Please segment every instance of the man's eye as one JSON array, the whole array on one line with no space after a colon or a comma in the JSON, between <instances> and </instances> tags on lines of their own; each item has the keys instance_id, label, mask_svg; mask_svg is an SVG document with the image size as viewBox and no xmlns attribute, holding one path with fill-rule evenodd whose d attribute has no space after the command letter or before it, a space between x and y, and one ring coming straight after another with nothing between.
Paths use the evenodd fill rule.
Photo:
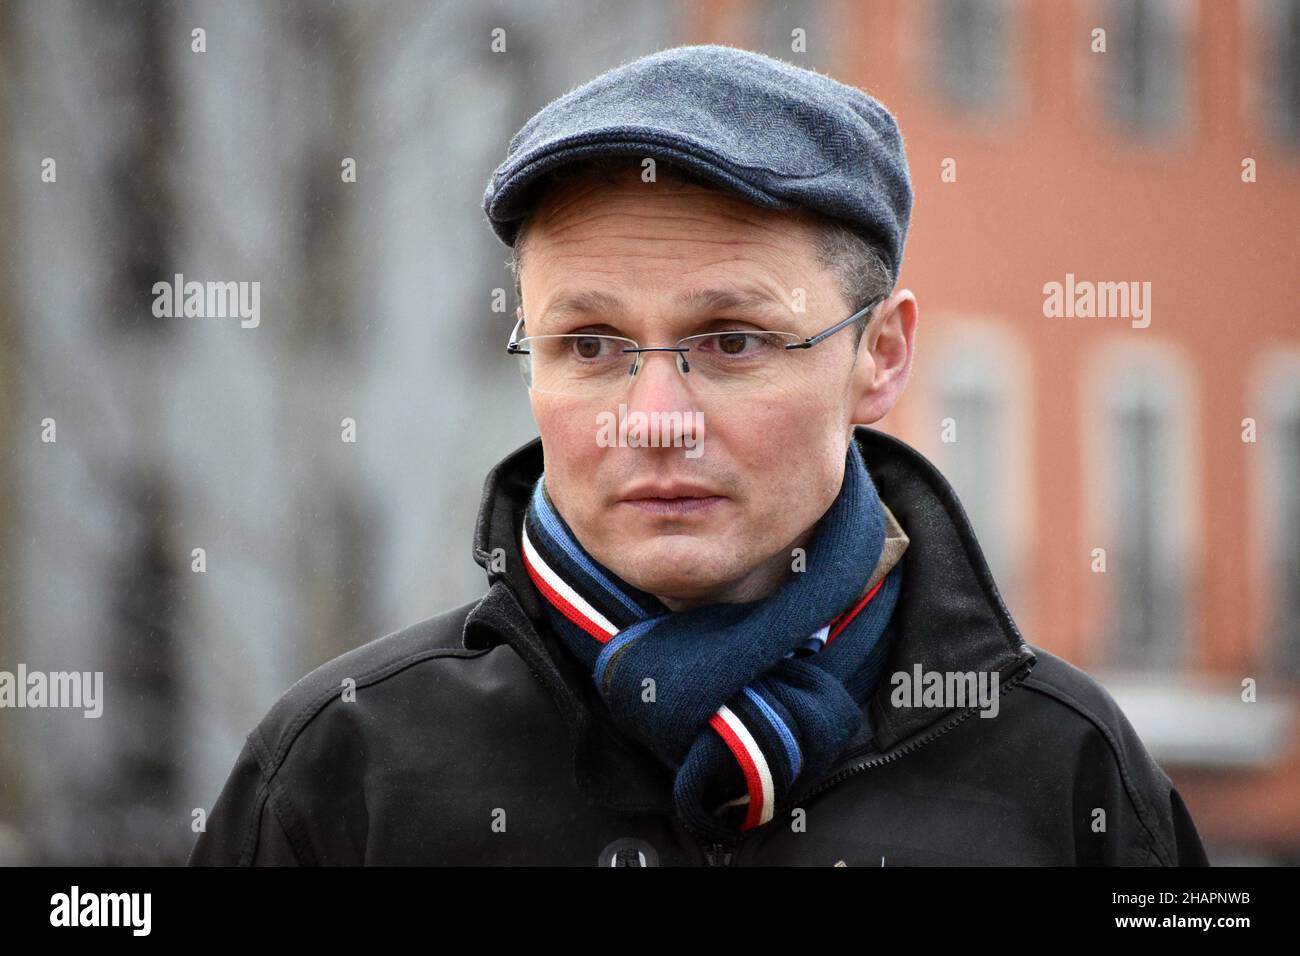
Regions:
<instances>
[{"instance_id":1,"label":"man's eye","mask_svg":"<svg viewBox=\"0 0 1300 956\"><path fill-rule=\"evenodd\" d=\"M737 331L715 333L706 347L717 354L725 356L751 358L770 351L774 343L773 337L760 331Z\"/></svg>"},{"instance_id":2,"label":"man's eye","mask_svg":"<svg viewBox=\"0 0 1300 956\"><path fill-rule=\"evenodd\" d=\"M601 356L604 342L601 338L593 336L586 336L573 339L573 348L575 353L579 358L588 359L594 359Z\"/></svg>"},{"instance_id":3,"label":"man's eye","mask_svg":"<svg viewBox=\"0 0 1300 956\"><path fill-rule=\"evenodd\" d=\"M748 349L752 349L757 345L756 341L750 341L755 338L747 334L738 332L719 335L717 339L719 350L724 353L734 355L742 354Z\"/></svg>"}]
</instances>

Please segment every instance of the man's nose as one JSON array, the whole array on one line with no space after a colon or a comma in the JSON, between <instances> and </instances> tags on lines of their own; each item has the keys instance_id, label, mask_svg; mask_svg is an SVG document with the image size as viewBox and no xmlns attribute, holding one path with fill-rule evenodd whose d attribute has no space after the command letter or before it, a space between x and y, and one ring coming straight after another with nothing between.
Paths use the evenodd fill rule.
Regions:
<instances>
[{"instance_id":1,"label":"man's nose","mask_svg":"<svg viewBox=\"0 0 1300 956\"><path fill-rule=\"evenodd\" d=\"M628 412L677 412L686 413L698 410L699 400L690 383L690 378L697 373L693 370L683 375L678 368L678 353L671 351L651 351L641 353L641 363L636 375L632 377L626 401ZM673 417L675 433L683 426L692 435L695 431L689 416ZM684 354L689 363L690 352Z\"/></svg>"},{"instance_id":2,"label":"man's nose","mask_svg":"<svg viewBox=\"0 0 1300 956\"><path fill-rule=\"evenodd\" d=\"M646 411L686 410L692 406L694 399L687 378L692 372L685 376L678 370L678 351L647 351L641 353L638 371L631 379L626 400L630 411L635 409Z\"/></svg>"}]
</instances>

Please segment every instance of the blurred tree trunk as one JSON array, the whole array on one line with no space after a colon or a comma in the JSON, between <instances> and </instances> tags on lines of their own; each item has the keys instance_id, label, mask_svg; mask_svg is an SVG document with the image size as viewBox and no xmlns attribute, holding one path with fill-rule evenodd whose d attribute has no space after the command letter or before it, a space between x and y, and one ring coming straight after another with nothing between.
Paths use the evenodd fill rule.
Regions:
<instances>
[{"instance_id":1,"label":"blurred tree trunk","mask_svg":"<svg viewBox=\"0 0 1300 956\"><path fill-rule=\"evenodd\" d=\"M15 558L17 529L15 454L11 451L20 434L29 436L36 434L19 421L16 348L18 324L13 313L16 307L14 265L17 255L16 200L13 180L19 173L14 166L11 98L19 75L15 63L16 45L13 41L13 10L10 4L0 4L0 670L14 671L18 658L17 636L18 625L16 601L18 566ZM22 815L24 777L13 720L0 717L0 827L14 824ZM4 863L4 848L0 844L0 864Z\"/></svg>"}]
</instances>

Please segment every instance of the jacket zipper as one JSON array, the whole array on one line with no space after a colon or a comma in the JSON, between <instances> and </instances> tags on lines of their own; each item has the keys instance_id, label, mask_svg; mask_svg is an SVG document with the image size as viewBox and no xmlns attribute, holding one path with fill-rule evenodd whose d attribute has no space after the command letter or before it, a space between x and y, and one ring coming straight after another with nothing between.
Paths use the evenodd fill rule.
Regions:
<instances>
[{"instance_id":1,"label":"jacket zipper","mask_svg":"<svg viewBox=\"0 0 1300 956\"><path fill-rule=\"evenodd\" d=\"M732 843L715 841L710 835L695 831L693 827L687 826L686 830L694 837L696 843L702 850L708 866L730 866L738 855L741 847L745 841L743 837L738 842Z\"/></svg>"},{"instance_id":2,"label":"jacket zipper","mask_svg":"<svg viewBox=\"0 0 1300 956\"><path fill-rule=\"evenodd\" d=\"M712 843L710 844L702 844L709 866L730 866L738 846L722 843ZM717 861L721 859L721 864Z\"/></svg>"},{"instance_id":3,"label":"jacket zipper","mask_svg":"<svg viewBox=\"0 0 1300 956\"><path fill-rule=\"evenodd\" d=\"M893 761L942 735L967 719L981 708L977 706L967 708L934 732L916 738L890 752L847 768L820 783L800 797L800 803L807 800L849 777L866 769ZM1029 663L1021 666L1011 679L1001 684L999 690L1000 698L1022 682L1033 669L1034 663Z\"/></svg>"},{"instance_id":4,"label":"jacket zipper","mask_svg":"<svg viewBox=\"0 0 1300 956\"><path fill-rule=\"evenodd\" d=\"M926 735L916 738L891 752L845 769L818 784L815 788L801 796L800 802L805 801L853 775L871 767L891 762L933 740L967 719L979 710L979 706L966 709L938 729ZM702 848L709 866L731 866L738 853L741 844L729 844L718 842L705 842L701 840L699 844ZM1034 663L1023 664L1008 681L1000 683L999 692L1000 698L1024 680L1033 669Z\"/></svg>"}]
</instances>

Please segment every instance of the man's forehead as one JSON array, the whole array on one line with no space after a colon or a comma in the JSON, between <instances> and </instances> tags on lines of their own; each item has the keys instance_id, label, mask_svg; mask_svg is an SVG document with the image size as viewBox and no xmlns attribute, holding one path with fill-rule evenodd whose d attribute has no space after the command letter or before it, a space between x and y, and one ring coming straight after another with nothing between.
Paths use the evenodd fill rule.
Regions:
<instances>
[{"instance_id":1,"label":"man's forehead","mask_svg":"<svg viewBox=\"0 0 1300 956\"><path fill-rule=\"evenodd\" d=\"M634 230L642 243L662 242L673 243L697 241L712 244L750 245L753 251L775 245L789 247L785 254L801 254L825 217L799 206L776 209L762 207L726 189L705 183L681 181L675 173L647 183L634 168L625 170L584 171L536 193L528 232L562 244L593 241L601 244Z\"/></svg>"}]
</instances>

